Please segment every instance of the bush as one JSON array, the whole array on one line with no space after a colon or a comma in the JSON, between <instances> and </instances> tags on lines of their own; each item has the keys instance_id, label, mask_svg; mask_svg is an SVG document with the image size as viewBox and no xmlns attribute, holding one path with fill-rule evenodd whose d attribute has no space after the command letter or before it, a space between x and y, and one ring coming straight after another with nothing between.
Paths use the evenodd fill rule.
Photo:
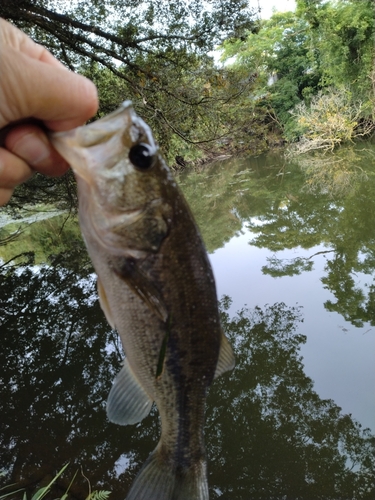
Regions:
<instances>
[{"instance_id":1,"label":"bush","mask_svg":"<svg viewBox=\"0 0 375 500\"><path fill-rule=\"evenodd\" d=\"M320 92L312 98L309 106L304 102L297 104L294 109L290 112L298 124L302 132L302 135L298 144L293 145L289 150L289 154L298 154L317 149L332 150L341 143L351 141L356 137L369 134L374 128L374 121L364 118L366 109L366 105L359 101L354 101L351 93L347 88L336 89L330 88L328 93Z\"/></svg>"}]
</instances>

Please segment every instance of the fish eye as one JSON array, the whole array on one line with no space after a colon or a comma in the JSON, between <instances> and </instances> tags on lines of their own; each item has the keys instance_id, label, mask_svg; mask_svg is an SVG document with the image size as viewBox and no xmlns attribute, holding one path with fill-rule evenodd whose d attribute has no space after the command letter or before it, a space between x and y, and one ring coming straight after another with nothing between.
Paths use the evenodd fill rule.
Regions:
<instances>
[{"instance_id":1,"label":"fish eye","mask_svg":"<svg viewBox=\"0 0 375 500\"><path fill-rule=\"evenodd\" d=\"M130 149L129 154L129 158L132 164L138 169L142 171L148 170L152 167L154 163L155 154L155 149L148 144L144 143L140 143L135 145Z\"/></svg>"}]
</instances>

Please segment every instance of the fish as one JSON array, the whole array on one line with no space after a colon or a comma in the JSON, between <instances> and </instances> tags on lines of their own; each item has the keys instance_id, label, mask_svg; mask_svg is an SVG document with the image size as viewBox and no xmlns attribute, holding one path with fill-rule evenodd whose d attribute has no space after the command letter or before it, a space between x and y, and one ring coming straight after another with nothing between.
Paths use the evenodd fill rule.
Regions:
<instances>
[{"instance_id":1,"label":"fish","mask_svg":"<svg viewBox=\"0 0 375 500\"><path fill-rule=\"evenodd\" d=\"M107 400L107 416L110 421L122 425L136 424L147 416L154 401L158 409L161 422L160 440L138 473L127 496L127 500L207 500L209 496L203 426L207 393L215 377L234 368L235 363L233 351L221 328L214 276L199 230L189 207L162 155L149 127L136 113L130 100L125 101L117 110L94 122L66 132L56 132L51 135L53 145L72 167L77 181L80 228L96 273L99 301L109 325L119 333L125 354L123 367L115 379Z\"/></svg>"}]
</instances>

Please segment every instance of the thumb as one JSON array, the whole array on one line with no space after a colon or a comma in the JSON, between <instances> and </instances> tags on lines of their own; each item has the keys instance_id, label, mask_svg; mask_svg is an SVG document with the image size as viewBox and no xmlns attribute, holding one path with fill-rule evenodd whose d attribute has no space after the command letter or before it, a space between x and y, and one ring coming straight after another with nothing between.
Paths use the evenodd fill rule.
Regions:
<instances>
[{"instance_id":1,"label":"thumb","mask_svg":"<svg viewBox=\"0 0 375 500\"><path fill-rule=\"evenodd\" d=\"M68 70L60 65L52 65L47 62L32 58L27 55L9 47L1 53L2 76L0 86L0 106L4 107L4 111L0 112L0 128L11 122L29 117L33 117L43 120L49 129L56 130L66 130L81 125L97 111L98 103L97 91L95 85L89 80Z\"/></svg>"}]
</instances>

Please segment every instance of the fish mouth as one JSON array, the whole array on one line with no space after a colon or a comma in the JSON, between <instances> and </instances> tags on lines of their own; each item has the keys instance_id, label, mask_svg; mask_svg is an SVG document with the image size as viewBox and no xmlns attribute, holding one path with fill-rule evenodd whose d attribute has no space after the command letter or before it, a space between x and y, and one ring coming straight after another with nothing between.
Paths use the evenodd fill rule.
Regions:
<instances>
[{"instance_id":1,"label":"fish mouth","mask_svg":"<svg viewBox=\"0 0 375 500\"><path fill-rule=\"evenodd\" d=\"M92 177L94 172L109 166L115 162L124 146L121 142L121 132L130 125L131 119L132 107L130 101L127 101L115 111L109 115L88 125L78 127L69 131L51 133L50 138L53 145L58 152L71 166L75 174L92 184Z\"/></svg>"},{"instance_id":2,"label":"fish mouth","mask_svg":"<svg viewBox=\"0 0 375 500\"><path fill-rule=\"evenodd\" d=\"M126 150L130 150L133 145L141 141L154 145L154 142L150 128L138 117L133 108L132 102L128 100L124 102L112 113L92 123L64 132L56 132L49 134L53 146L70 165L75 173L91 184L91 177L104 168L109 169L115 165L119 158Z\"/></svg>"}]
</instances>

